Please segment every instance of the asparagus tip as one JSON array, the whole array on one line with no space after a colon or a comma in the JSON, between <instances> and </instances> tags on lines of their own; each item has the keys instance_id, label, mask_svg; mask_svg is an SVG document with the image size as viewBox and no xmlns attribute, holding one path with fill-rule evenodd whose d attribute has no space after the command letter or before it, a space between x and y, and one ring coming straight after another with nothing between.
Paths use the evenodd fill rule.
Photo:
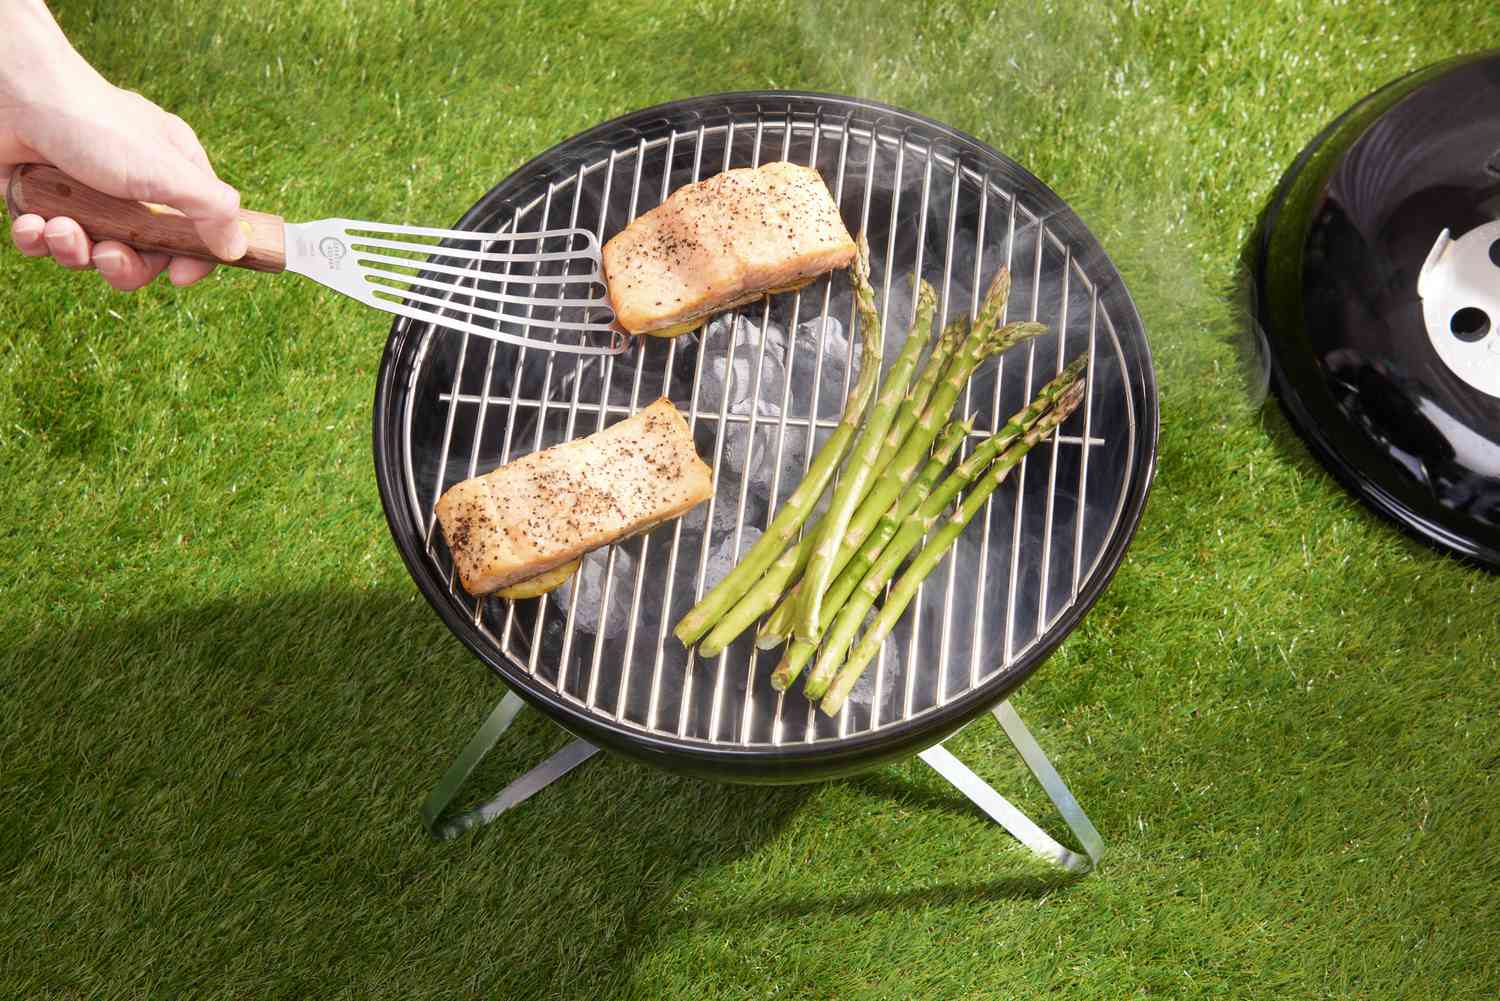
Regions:
<instances>
[{"instance_id":1,"label":"asparagus tip","mask_svg":"<svg viewBox=\"0 0 1500 1001\"><path fill-rule=\"evenodd\" d=\"M1044 323L1030 321L1020 321L1006 324L996 331L1014 342L1022 341L1039 335L1046 332L1048 328Z\"/></svg>"},{"instance_id":2,"label":"asparagus tip","mask_svg":"<svg viewBox=\"0 0 1500 1001\"><path fill-rule=\"evenodd\" d=\"M949 323L940 336L943 349L945 353L951 353L956 350L966 337L969 329L967 316L959 316Z\"/></svg>"},{"instance_id":3,"label":"asparagus tip","mask_svg":"<svg viewBox=\"0 0 1500 1001\"><path fill-rule=\"evenodd\" d=\"M917 287L914 316L924 311L930 311L934 309L937 301L937 294L933 286L926 281L918 279L914 272L913 277ZM925 334L927 331L919 331L916 333Z\"/></svg>"},{"instance_id":4,"label":"asparagus tip","mask_svg":"<svg viewBox=\"0 0 1500 1001\"><path fill-rule=\"evenodd\" d=\"M1019 321L992 328L982 334L981 349L984 354L991 354L1001 352L1027 340L1046 332L1048 328L1044 324L1028 321Z\"/></svg>"},{"instance_id":5,"label":"asparagus tip","mask_svg":"<svg viewBox=\"0 0 1500 1001\"><path fill-rule=\"evenodd\" d=\"M1011 274L1008 266L1002 266L993 279L985 297L987 303L1001 302L1008 299L1011 287Z\"/></svg>"},{"instance_id":6,"label":"asparagus tip","mask_svg":"<svg viewBox=\"0 0 1500 1001\"><path fill-rule=\"evenodd\" d=\"M1078 406L1082 402L1086 389L1085 384L1080 380L1072 383L1064 392L1058 400L1055 406L1060 415L1059 424L1069 416Z\"/></svg>"},{"instance_id":7,"label":"asparagus tip","mask_svg":"<svg viewBox=\"0 0 1500 1001\"><path fill-rule=\"evenodd\" d=\"M870 251L865 231L861 230L856 239L856 253L854 263L855 270L857 274L867 279L870 271L870 263L869 259Z\"/></svg>"}]
</instances>

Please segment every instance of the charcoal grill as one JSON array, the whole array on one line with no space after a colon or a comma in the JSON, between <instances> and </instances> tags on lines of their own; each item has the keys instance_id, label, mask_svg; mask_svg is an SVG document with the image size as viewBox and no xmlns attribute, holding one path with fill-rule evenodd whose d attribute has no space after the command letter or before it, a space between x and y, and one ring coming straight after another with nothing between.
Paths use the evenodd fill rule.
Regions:
<instances>
[{"instance_id":1,"label":"charcoal grill","mask_svg":"<svg viewBox=\"0 0 1500 1001\"><path fill-rule=\"evenodd\" d=\"M405 318L394 321L381 365L374 409L374 453L380 492L393 537L418 587L454 632L510 689L430 800L424 816L435 831L451 833L512 806L603 747L661 767L714 779L779 783L832 778L917 752L1036 850L1078 868L1091 863L1048 838L939 745L944 738L991 708L1094 859L1099 837L1005 700L1078 623L1118 568L1141 515L1154 469L1158 415L1154 377L1143 327L1119 274L1078 217L1045 185L1001 153L941 123L879 103L814 93L734 93L676 102L627 115L567 140L520 168L480 199L457 227L512 232L581 225L605 239L680 186L729 168L785 159L818 167L851 229L868 233L887 360L894 356L912 311L909 274L918 272L938 289L940 321L977 309L979 295L1002 264L1015 275L1007 319L1041 319L1051 331L979 369L961 400L976 421L972 446L1079 352L1090 357L1086 401L1054 438L1033 450L932 577L839 717L827 719L794 690L777 694L767 680L780 652L756 650L748 634L709 661L678 645L670 628L772 518L835 423L854 374L855 316L847 275L840 273L717 319L695 334L668 340L648 338L618 358L572 356L458 334ZM521 455L603 427L665 394L687 415L700 453L714 466L716 497L683 519L594 554L564 589L527 601L474 600L459 587L432 508L445 487ZM580 738L477 811L440 823L440 807L526 702ZM501 269L474 271L471 287L523 286L539 272ZM463 313L462 287L450 307Z\"/></svg>"}]
</instances>

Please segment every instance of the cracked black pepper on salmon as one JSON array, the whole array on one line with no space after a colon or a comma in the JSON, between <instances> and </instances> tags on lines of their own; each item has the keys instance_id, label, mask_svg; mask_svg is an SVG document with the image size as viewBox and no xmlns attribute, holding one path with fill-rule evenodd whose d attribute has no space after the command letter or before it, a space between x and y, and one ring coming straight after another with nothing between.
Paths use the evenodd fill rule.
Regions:
<instances>
[{"instance_id":1,"label":"cracked black pepper on salmon","mask_svg":"<svg viewBox=\"0 0 1500 1001\"><path fill-rule=\"evenodd\" d=\"M711 470L697 455L687 423L669 400L662 398L630 417L592 435L531 454L447 489L435 509L465 591L478 597L568 563L588 552L681 515L712 495Z\"/></svg>"},{"instance_id":2,"label":"cracked black pepper on salmon","mask_svg":"<svg viewBox=\"0 0 1500 1001\"><path fill-rule=\"evenodd\" d=\"M603 246L603 268L618 324L631 333L673 336L695 329L709 316L754 300L767 293L799 287L819 275L850 264L856 248L824 181L815 169L779 160L756 168L732 169L675 191L665 202L635 219Z\"/></svg>"}]
</instances>

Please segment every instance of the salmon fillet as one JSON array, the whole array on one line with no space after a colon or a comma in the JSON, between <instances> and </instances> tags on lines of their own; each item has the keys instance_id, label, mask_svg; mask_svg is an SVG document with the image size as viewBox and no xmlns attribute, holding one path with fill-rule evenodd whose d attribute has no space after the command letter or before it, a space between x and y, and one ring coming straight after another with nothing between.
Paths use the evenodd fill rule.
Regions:
<instances>
[{"instance_id":1,"label":"salmon fillet","mask_svg":"<svg viewBox=\"0 0 1500 1001\"><path fill-rule=\"evenodd\" d=\"M697 455L687 423L669 400L662 398L630 417L589 436L531 454L449 488L438 501L435 510L465 591L477 597L569 562L587 552L679 516L712 495L711 470Z\"/></svg>"},{"instance_id":2,"label":"salmon fillet","mask_svg":"<svg viewBox=\"0 0 1500 1001\"><path fill-rule=\"evenodd\" d=\"M820 174L815 169L779 160L756 168L733 169L675 191L665 202L635 219L603 246L603 268L614 312L620 325L629 332L671 336L694 329L709 315L753 300L769 292L800 286L818 275L851 263L856 247Z\"/></svg>"}]
</instances>

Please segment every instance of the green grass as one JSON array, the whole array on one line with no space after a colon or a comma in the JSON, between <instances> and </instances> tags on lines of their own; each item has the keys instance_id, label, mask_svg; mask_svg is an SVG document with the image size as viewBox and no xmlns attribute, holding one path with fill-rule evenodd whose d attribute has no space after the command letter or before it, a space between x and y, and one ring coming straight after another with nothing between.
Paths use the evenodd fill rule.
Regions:
<instances>
[{"instance_id":1,"label":"green grass","mask_svg":"<svg viewBox=\"0 0 1500 1001\"><path fill-rule=\"evenodd\" d=\"M768 789L706 785L612 759L595 762L488 828L441 845L421 833L414 808L501 692L417 596L387 536L371 472L368 415L385 322L306 283L222 271L202 287L116 296L96 281L0 251L0 890L0 997L856 997L1493 998L1500 980L1498 580L1418 548L1353 502L1313 463L1276 409L1246 399L1235 365L1228 291L1239 246L1284 164L1334 114L1388 78L1498 37L1498 9L1479 3L1044 2L991 11L950 1L848 11L831 0L703 3L185 2L149 5L56 1L64 26L105 73L183 114L250 205L282 212L447 223L507 172L554 142L617 113L684 95L756 87L816 88L884 99L953 123L1014 155L1076 206L1123 270L1151 333L1162 385L1161 469L1143 527L1119 576L1089 617L1016 700L1112 847L1100 873L1072 882L1035 863L918 762L819 787ZM1060 831L993 724L982 720L952 742L958 753ZM529 713L480 771L473 797L561 744L562 734Z\"/></svg>"}]
</instances>

